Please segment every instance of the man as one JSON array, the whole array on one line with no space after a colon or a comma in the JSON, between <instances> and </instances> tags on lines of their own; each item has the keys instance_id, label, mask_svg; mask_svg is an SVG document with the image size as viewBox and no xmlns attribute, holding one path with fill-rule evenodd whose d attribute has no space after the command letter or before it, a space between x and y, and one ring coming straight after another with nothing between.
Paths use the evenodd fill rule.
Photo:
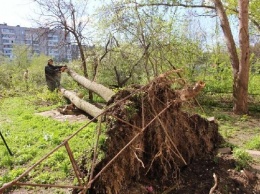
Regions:
<instances>
[{"instance_id":1,"label":"man","mask_svg":"<svg viewBox=\"0 0 260 194\"><path fill-rule=\"evenodd\" d=\"M68 66L54 66L53 63L53 59L49 59L48 62L47 66L45 66L45 76L47 85L49 90L52 91L53 91L60 86L61 72L64 72L67 67Z\"/></svg>"}]
</instances>

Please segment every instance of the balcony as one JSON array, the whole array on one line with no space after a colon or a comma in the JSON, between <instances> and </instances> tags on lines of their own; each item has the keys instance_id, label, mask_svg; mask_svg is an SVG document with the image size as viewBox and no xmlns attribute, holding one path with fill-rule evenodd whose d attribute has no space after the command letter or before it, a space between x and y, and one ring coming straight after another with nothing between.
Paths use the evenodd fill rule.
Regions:
<instances>
[{"instance_id":1,"label":"balcony","mask_svg":"<svg viewBox=\"0 0 260 194\"><path fill-rule=\"evenodd\" d=\"M5 39L2 41L3 45L11 45L15 42L12 40L7 40Z\"/></svg>"},{"instance_id":2,"label":"balcony","mask_svg":"<svg viewBox=\"0 0 260 194\"><path fill-rule=\"evenodd\" d=\"M4 51L11 51L13 49L11 48L3 48Z\"/></svg>"},{"instance_id":3,"label":"balcony","mask_svg":"<svg viewBox=\"0 0 260 194\"><path fill-rule=\"evenodd\" d=\"M2 34L15 34L14 30L12 29L3 28L2 31L1 29Z\"/></svg>"},{"instance_id":4,"label":"balcony","mask_svg":"<svg viewBox=\"0 0 260 194\"><path fill-rule=\"evenodd\" d=\"M3 48L12 48L14 46L10 44L8 45L3 45Z\"/></svg>"},{"instance_id":5,"label":"balcony","mask_svg":"<svg viewBox=\"0 0 260 194\"><path fill-rule=\"evenodd\" d=\"M14 35L6 34L2 34L2 39L8 39L6 40L10 39L14 39L13 40L17 37Z\"/></svg>"},{"instance_id":6,"label":"balcony","mask_svg":"<svg viewBox=\"0 0 260 194\"><path fill-rule=\"evenodd\" d=\"M58 43L58 41L52 41L48 40L48 46L56 46Z\"/></svg>"}]
</instances>

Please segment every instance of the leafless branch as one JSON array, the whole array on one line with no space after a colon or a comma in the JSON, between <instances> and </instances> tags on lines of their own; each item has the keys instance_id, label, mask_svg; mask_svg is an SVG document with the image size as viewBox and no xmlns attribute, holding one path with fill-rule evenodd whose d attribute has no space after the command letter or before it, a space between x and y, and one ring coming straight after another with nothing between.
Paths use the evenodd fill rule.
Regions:
<instances>
[{"instance_id":1,"label":"leafless branch","mask_svg":"<svg viewBox=\"0 0 260 194\"><path fill-rule=\"evenodd\" d=\"M153 6L162 6L171 7L175 7L180 6L178 7L193 8L202 8L215 9L215 7L214 6L204 5L203 4L197 5L188 4L176 3L172 2L174 3L157 3L141 4L134 2L133 2L131 3L137 4L138 7Z\"/></svg>"}]
</instances>

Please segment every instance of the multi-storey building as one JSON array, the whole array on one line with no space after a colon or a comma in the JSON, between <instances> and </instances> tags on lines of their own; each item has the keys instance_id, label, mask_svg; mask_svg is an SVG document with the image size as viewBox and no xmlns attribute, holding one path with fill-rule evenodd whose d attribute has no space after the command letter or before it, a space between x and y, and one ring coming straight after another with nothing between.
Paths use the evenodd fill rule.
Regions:
<instances>
[{"instance_id":1,"label":"multi-storey building","mask_svg":"<svg viewBox=\"0 0 260 194\"><path fill-rule=\"evenodd\" d=\"M13 45L26 45L29 50L34 54L44 54L53 58L60 61L65 60L71 60L71 49L70 38L69 34L65 35L64 30L57 28L51 30L48 28L31 28L16 26L9 26L5 23L0 25L0 54L8 57L13 59Z\"/></svg>"}]
</instances>

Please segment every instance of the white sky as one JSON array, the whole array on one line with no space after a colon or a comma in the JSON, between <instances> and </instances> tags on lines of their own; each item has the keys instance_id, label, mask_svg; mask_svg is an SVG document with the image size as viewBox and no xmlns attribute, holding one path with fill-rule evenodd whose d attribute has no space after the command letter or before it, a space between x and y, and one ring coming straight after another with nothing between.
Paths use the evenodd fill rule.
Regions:
<instances>
[{"instance_id":1,"label":"white sky","mask_svg":"<svg viewBox=\"0 0 260 194\"><path fill-rule=\"evenodd\" d=\"M33 0L0 0L0 22L1 24L6 23L10 26L14 26L19 25L23 27L33 27L33 24L30 20L34 13L33 6Z\"/></svg>"},{"instance_id":2,"label":"white sky","mask_svg":"<svg viewBox=\"0 0 260 194\"><path fill-rule=\"evenodd\" d=\"M32 20L33 17L37 17L39 16L35 14L37 9L38 4L35 3L34 0L0 0L0 22L1 24L6 23L10 26L15 26L19 25L22 27L35 27L35 23ZM88 11L90 11L96 7L98 1L96 0L88 0L89 4L88 8L87 6Z\"/></svg>"},{"instance_id":3,"label":"white sky","mask_svg":"<svg viewBox=\"0 0 260 194\"><path fill-rule=\"evenodd\" d=\"M38 5L35 5L34 0L0 0L0 22L1 24L6 23L10 26L14 26L19 25L22 27L35 27L35 23L30 19L33 17L33 14L35 18L35 14L36 6ZM95 0L88 0L93 4L88 8L93 8L97 1ZM208 23L203 23L206 24L209 28L209 26L213 27ZM209 22L209 20L205 21Z\"/></svg>"}]
</instances>

